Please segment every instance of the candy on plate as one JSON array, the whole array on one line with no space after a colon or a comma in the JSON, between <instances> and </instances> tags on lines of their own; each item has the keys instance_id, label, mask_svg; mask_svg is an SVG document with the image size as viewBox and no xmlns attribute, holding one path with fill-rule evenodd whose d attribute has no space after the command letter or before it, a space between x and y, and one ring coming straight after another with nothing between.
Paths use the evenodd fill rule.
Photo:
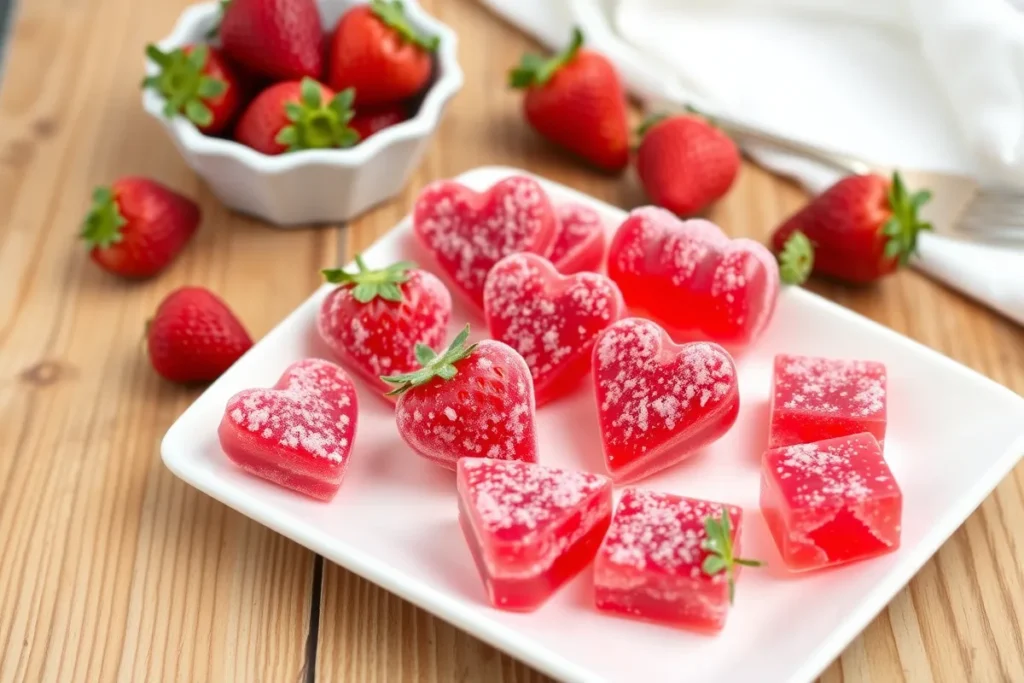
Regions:
<instances>
[{"instance_id":1,"label":"candy on plate","mask_svg":"<svg viewBox=\"0 0 1024 683\"><path fill-rule=\"evenodd\" d=\"M556 207L559 224L554 243L548 258L561 273L568 274L584 271L598 271L603 261L606 243L604 224L596 210L588 206L573 202L566 202Z\"/></svg>"}]
</instances>

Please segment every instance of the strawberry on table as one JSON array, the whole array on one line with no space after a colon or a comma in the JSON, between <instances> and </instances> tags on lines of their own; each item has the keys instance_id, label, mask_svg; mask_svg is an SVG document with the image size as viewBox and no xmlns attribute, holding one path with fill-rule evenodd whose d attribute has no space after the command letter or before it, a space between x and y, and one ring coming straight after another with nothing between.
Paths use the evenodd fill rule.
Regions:
<instances>
[{"instance_id":1,"label":"strawberry on table","mask_svg":"<svg viewBox=\"0 0 1024 683\"><path fill-rule=\"evenodd\" d=\"M556 207L559 225L555 241L548 258L561 273L568 274L584 271L597 271L603 263L606 241L604 225L597 211L587 206L573 202L566 202Z\"/></svg>"},{"instance_id":2,"label":"strawberry on table","mask_svg":"<svg viewBox=\"0 0 1024 683\"><path fill-rule=\"evenodd\" d=\"M394 385L398 401L396 411L398 429L403 439L419 454L442 467L454 470L458 459L470 457L536 462L537 454L534 395L530 371L520 355L505 344L491 340L468 345L469 329L469 324L440 355L425 345L417 345L416 353L422 369L406 374L383 377L384 381Z\"/></svg>"},{"instance_id":3,"label":"strawberry on table","mask_svg":"<svg viewBox=\"0 0 1024 683\"><path fill-rule=\"evenodd\" d=\"M292 81L275 84L263 91L251 102L236 126L235 137L237 141L265 154L272 155L307 149L351 147L359 141L359 134L350 127L354 94L350 89L337 94L310 78L305 78L301 81Z\"/></svg>"},{"instance_id":4,"label":"strawberry on table","mask_svg":"<svg viewBox=\"0 0 1024 683\"><path fill-rule=\"evenodd\" d=\"M654 203L678 215L685 216L696 214L725 195L734 182L740 167L740 155L736 145L725 133L700 116L691 114L652 119L639 130L642 138L635 161L638 174L645 191Z\"/></svg>"},{"instance_id":5,"label":"strawberry on table","mask_svg":"<svg viewBox=\"0 0 1024 683\"><path fill-rule=\"evenodd\" d=\"M361 142L374 134L409 119L408 108L403 104L396 104L373 108L365 108L359 106L349 126L359 134Z\"/></svg>"},{"instance_id":6,"label":"strawberry on table","mask_svg":"<svg viewBox=\"0 0 1024 683\"><path fill-rule=\"evenodd\" d=\"M326 281L340 285L324 299L318 317L318 329L321 337L339 359L362 374L376 388L388 393L393 387L380 379L381 375L409 373L419 368L415 351L417 343L436 348L445 340L452 305L450 294L438 278L408 262L395 263L382 269L370 270L360 256L355 257L358 270L353 273L342 270L324 270Z\"/></svg>"},{"instance_id":7,"label":"strawberry on table","mask_svg":"<svg viewBox=\"0 0 1024 683\"><path fill-rule=\"evenodd\" d=\"M567 276L560 275L550 262L536 254L512 254L496 264L488 274L484 292L484 309L491 337L509 345L523 357L531 371L538 406L570 391L589 372L593 347L599 334L623 315L625 307L621 294L613 282L603 275L588 272Z\"/></svg>"},{"instance_id":8,"label":"strawberry on table","mask_svg":"<svg viewBox=\"0 0 1024 683\"><path fill-rule=\"evenodd\" d=\"M231 0L225 4L218 33L224 53L257 74L276 80L297 80L307 77L318 79L322 77L322 32L320 18L315 0Z\"/></svg>"},{"instance_id":9,"label":"strawberry on table","mask_svg":"<svg viewBox=\"0 0 1024 683\"><path fill-rule=\"evenodd\" d=\"M530 125L545 138L577 155L603 171L620 171L628 165L629 141L624 90L614 66L601 54L581 47L584 39L580 29L574 29L569 47L549 60L530 54L524 56L519 65L509 72L509 82L512 87L526 90L524 101L524 114Z\"/></svg>"},{"instance_id":10,"label":"strawberry on table","mask_svg":"<svg viewBox=\"0 0 1024 683\"><path fill-rule=\"evenodd\" d=\"M222 374L252 346L252 341L246 330L223 301L209 290L199 287L183 287L169 294L159 306L153 318L147 325L147 345L150 362L158 374L171 381L187 383L212 381Z\"/></svg>"},{"instance_id":11,"label":"strawberry on table","mask_svg":"<svg viewBox=\"0 0 1024 683\"><path fill-rule=\"evenodd\" d=\"M634 481L676 464L723 436L733 426L738 414L740 401L736 369L732 358L721 346L704 342L676 345L659 326L648 320L627 317L601 332L594 349L593 371L603 448L608 472L615 482Z\"/></svg>"},{"instance_id":12,"label":"strawberry on table","mask_svg":"<svg viewBox=\"0 0 1024 683\"><path fill-rule=\"evenodd\" d=\"M80 234L89 247L91 258L105 270L128 278L143 278L152 276L164 269L181 251L198 228L201 216L200 208L196 203L155 181L141 177L122 177L108 187L97 188L93 194L93 203Z\"/></svg>"},{"instance_id":13,"label":"strawberry on table","mask_svg":"<svg viewBox=\"0 0 1024 683\"><path fill-rule=\"evenodd\" d=\"M151 44L146 47L147 58L159 67L156 75L146 77L143 82L144 87L153 89L166 99L164 114L169 118L178 115L183 115L195 124L201 132L212 135L223 131L231 124L242 104L241 86L232 69L217 51L203 44L191 45L168 52L161 51L157 46Z\"/></svg>"},{"instance_id":14,"label":"strawberry on table","mask_svg":"<svg viewBox=\"0 0 1024 683\"><path fill-rule=\"evenodd\" d=\"M433 55L439 43L438 37L422 33L408 20L402 3L396 0L372 0L368 4L355 6L342 16L331 38L328 74L328 82L336 91L351 87L357 91L359 106L376 106L408 99L419 93L428 85L433 67Z\"/></svg>"},{"instance_id":15,"label":"strawberry on table","mask_svg":"<svg viewBox=\"0 0 1024 683\"><path fill-rule=\"evenodd\" d=\"M771 244L776 252L782 251L793 233L800 231L814 247L813 272L853 283L867 283L880 279L906 264L915 251L919 233L933 227L919 218L919 210L932 196L927 190L912 192L907 189L898 173L894 173L891 179L875 174L849 176L842 179L809 202L806 206L788 219L773 233Z\"/></svg>"},{"instance_id":16,"label":"strawberry on table","mask_svg":"<svg viewBox=\"0 0 1024 683\"><path fill-rule=\"evenodd\" d=\"M455 181L437 181L424 188L417 199L413 211L413 227L418 238L431 253L454 284L478 309L482 309L484 283L488 272L500 259L512 253L527 252L543 254L549 251L556 237L558 218L548 196L538 182L526 176L512 176L497 183L480 194Z\"/></svg>"}]
</instances>

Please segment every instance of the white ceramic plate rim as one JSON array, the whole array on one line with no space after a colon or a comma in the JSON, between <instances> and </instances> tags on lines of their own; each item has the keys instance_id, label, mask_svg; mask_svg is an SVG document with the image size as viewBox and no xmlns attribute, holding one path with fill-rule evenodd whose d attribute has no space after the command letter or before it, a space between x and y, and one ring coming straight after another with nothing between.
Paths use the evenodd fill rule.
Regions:
<instances>
[{"instance_id":1,"label":"white ceramic plate rim","mask_svg":"<svg viewBox=\"0 0 1024 683\"><path fill-rule=\"evenodd\" d=\"M473 607L391 567L359 549L327 535L285 513L270 510L258 497L227 485L212 474L176 457L186 446L177 433L185 428L190 413L198 408L194 402L170 428L161 445L162 460L173 473L201 491L347 569L371 581L553 677L570 682L598 681L594 674L512 628L494 621ZM817 677L894 597L1024 456L1024 427L1011 446L980 475L973 486L937 517L926 534L913 548L900 548L900 558L889 573L866 593L848 617L823 641L789 677L790 683L804 683ZM912 346L915 351L946 367L949 372L969 377L972 382L983 382L1012 399L1024 402L1020 396L986 377L925 346L856 313L801 288L788 294L800 298L805 306L817 307L828 315L850 319L897 344ZM305 308L316 305L317 293L313 294L256 344L271 342L293 326L293 320L303 317ZM473 175L533 175L519 169L489 165L459 175L460 180ZM625 213L596 199L543 178L537 179L580 201ZM402 229L410 220L406 216L392 231Z\"/></svg>"}]
</instances>

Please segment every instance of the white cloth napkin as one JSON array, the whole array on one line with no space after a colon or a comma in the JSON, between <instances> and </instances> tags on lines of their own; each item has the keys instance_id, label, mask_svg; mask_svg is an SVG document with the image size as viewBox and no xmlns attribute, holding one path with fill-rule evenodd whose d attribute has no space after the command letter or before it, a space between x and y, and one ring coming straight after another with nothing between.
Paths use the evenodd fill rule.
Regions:
<instances>
[{"instance_id":1,"label":"white cloth napkin","mask_svg":"<svg viewBox=\"0 0 1024 683\"><path fill-rule=\"evenodd\" d=\"M632 92L648 101L689 102L770 131L890 165L971 174L987 182L1024 186L1024 23L1023 0L567 0L481 0L503 16L553 49L564 44L572 25L582 25L590 45L610 56ZM914 266L1024 325L1024 248L962 242L925 233ZM835 175L798 159L754 149L762 162L818 191L835 180Z\"/></svg>"}]
</instances>

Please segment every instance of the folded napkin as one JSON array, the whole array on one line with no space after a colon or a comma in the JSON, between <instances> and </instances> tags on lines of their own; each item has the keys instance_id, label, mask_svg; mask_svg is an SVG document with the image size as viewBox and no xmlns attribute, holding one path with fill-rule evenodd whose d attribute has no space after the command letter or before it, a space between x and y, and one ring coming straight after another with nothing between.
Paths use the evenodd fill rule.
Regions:
<instances>
[{"instance_id":1,"label":"folded napkin","mask_svg":"<svg viewBox=\"0 0 1024 683\"><path fill-rule=\"evenodd\" d=\"M771 132L893 166L966 173L993 184L1024 186L1024 0L565 0L481 0L503 16L553 49L564 44L572 25L582 25L590 45L611 57L631 91L656 108L659 102L691 103ZM1024 324L1024 248L969 243L925 233L914 267ZM835 174L803 160L753 148L759 161L817 191L836 180Z\"/></svg>"}]
</instances>

